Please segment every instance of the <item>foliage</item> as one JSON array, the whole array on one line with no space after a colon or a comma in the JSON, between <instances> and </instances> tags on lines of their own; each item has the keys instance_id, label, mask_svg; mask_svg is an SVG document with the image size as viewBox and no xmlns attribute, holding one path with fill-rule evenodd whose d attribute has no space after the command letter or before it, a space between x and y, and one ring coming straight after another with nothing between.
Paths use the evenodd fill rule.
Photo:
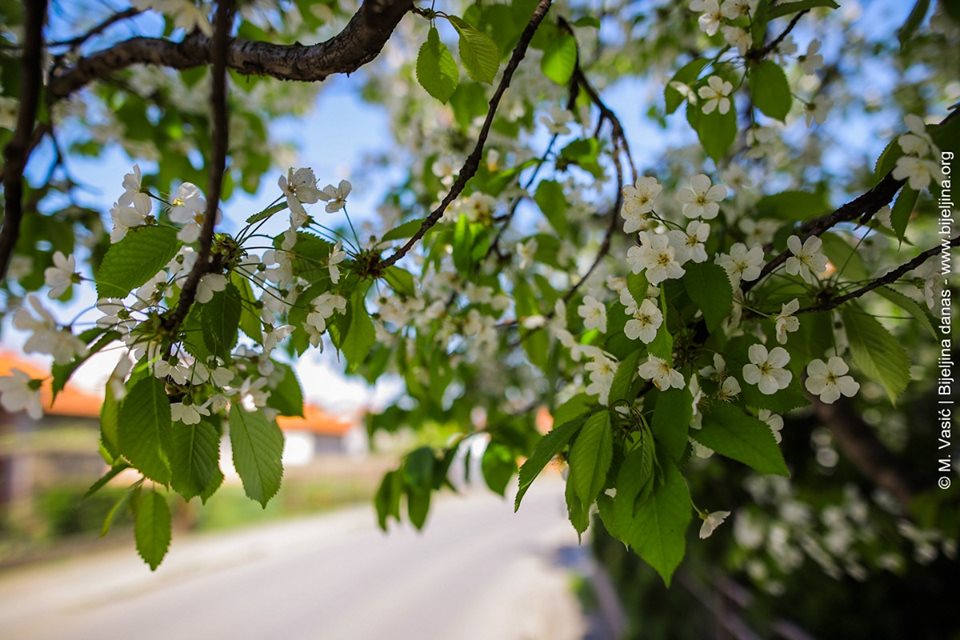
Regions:
<instances>
[{"instance_id":1,"label":"foliage","mask_svg":"<svg viewBox=\"0 0 960 640\"><path fill-rule=\"evenodd\" d=\"M869 40L850 31L853 15L830 1L695 0L687 6L625 2L599 17L591 4L513 1L425 8L393 1L379 18L363 8L350 22L338 7L300 12L304 23L271 22L274 10L232 12L230 1L167 12L160 39L178 41L182 57L203 42L198 58L167 60L159 48L141 61L109 30L57 45L50 77L20 83L17 51L30 45L6 31L0 57L3 100L21 106L45 91L46 103L26 132L64 145L46 181L31 180L25 201L8 187L4 231L27 203L3 286L16 328L29 334L26 350L52 355L59 389L87 356L117 340L124 352L108 386L102 417L102 454L114 469L130 464L141 476L120 507L133 509L138 552L155 569L171 541L165 492L207 501L222 484L220 439L227 436L246 496L265 507L282 486L282 437L276 417L302 414L304 389L292 365L309 349L337 350L349 375L403 381L403 397L368 418L370 432L447 423L462 433L450 443L413 450L382 481L374 499L381 527L405 518L421 528L460 448L481 430L490 439L480 467L490 490L503 494L517 472L516 503L555 458L569 468L566 499L572 526L586 532L592 515L669 583L687 551L689 522L697 515L705 538L731 513L693 506L734 507L740 479L786 487L810 453L783 454L782 414L814 416L836 432L857 432L854 444L895 460L896 441L862 421L868 416L891 415L912 390L911 369L937 350L939 301L949 295L931 258L959 243L936 228L935 202L950 186L939 172L940 153L957 148L958 119L949 112L947 49L958 48L956 15L920 2L894 38ZM382 196L381 219L360 236L348 211L375 191L364 173L329 185L309 168L280 166L266 122L274 115L299 113L312 95L311 82L369 64L368 72L349 79L391 114L394 141L408 157ZM919 534L956 541L955 492L928 491L897 469L860 468ZM114 144L139 163L118 182L110 223L70 202L77 192L63 157L100 154ZM639 149L604 87L639 79L656 85L662 97L642 114L667 134L657 154ZM239 63L239 48L298 42L328 19L344 32L326 43L283 49L296 63L277 66L269 55ZM884 60L896 90L870 104L854 88L861 62ZM62 301L96 288L97 306L67 324L54 319L36 292ZM4 405L31 410L39 400L36 382L12 376L4 381ZM843 130L852 123L875 133L882 148L844 149ZM244 211L232 197L237 188L254 193L262 186L276 199L260 211ZM298 58L339 46L343 66L318 71ZM28 27L17 5L3 2L5 24ZM392 67L376 60L384 41L365 42L372 34L390 39ZM2 142L24 137L20 124L0 121ZM83 63L102 50L113 50L115 68ZM858 170L837 169L831 152L856 162ZM536 427L541 410L555 426L545 434ZM7 183L20 184L16 163L7 163ZM83 133L67 140L56 133L67 126Z\"/></svg>"}]
</instances>

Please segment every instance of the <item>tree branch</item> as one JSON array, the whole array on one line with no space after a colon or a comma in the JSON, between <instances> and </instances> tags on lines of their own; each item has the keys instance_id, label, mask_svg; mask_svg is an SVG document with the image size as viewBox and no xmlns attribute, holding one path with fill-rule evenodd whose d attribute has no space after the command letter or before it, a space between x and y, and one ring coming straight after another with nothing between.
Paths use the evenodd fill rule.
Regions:
<instances>
[{"instance_id":1,"label":"tree branch","mask_svg":"<svg viewBox=\"0 0 960 640\"><path fill-rule=\"evenodd\" d=\"M499 85L490 99L487 113L473 149L466 159L453 185L437 207L429 215L410 239L390 256L381 263L382 268L390 267L406 255L425 234L431 228L437 224L450 204L461 194L467 183L475 174L479 166L486 140L501 100L515 72L525 55L530 42L550 7L552 0L539 0L503 72Z\"/></svg>"},{"instance_id":2,"label":"tree branch","mask_svg":"<svg viewBox=\"0 0 960 640\"><path fill-rule=\"evenodd\" d=\"M132 7L125 10L113 14L85 32L75 37L68 39L49 42L48 47L68 47L72 49L76 48L82 45L92 38L100 34L118 22L134 17L140 14L142 10Z\"/></svg>"},{"instance_id":3,"label":"tree branch","mask_svg":"<svg viewBox=\"0 0 960 640\"><path fill-rule=\"evenodd\" d=\"M894 179L891 170L874 187L830 213L806 222L799 227L797 234L802 241L814 235L818 236L839 223L859 220L860 224L866 223L878 211L890 202L903 185L904 181ZM784 263L790 254L789 250L784 250L772 260L764 265L758 278L750 282L743 283L742 289L745 293L761 282L768 275ZM954 109L940 122L940 126L945 125L960 114L960 109ZM770 249L764 246L764 252Z\"/></svg>"},{"instance_id":4,"label":"tree branch","mask_svg":"<svg viewBox=\"0 0 960 640\"><path fill-rule=\"evenodd\" d=\"M37 114L43 75L42 71L43 51L43 26L46 14L47 0L29 0L25 5L24 43L20 84L20 101L16 125L13 135L4 149L3 181L5 194L5 213L0 231L0 283L4 280L19 234L20 225L23 214L23 173L32 148L31 141Z\"/></svg>"},{"instance_id":5,"label":"tree branch","mask_svg":"<svg viewBox=\"0 0 960 640\"><path fill-rule=\"evenodd\" d=\"M165 322L171 333L175 334L186 317L194 301L201 278L209 272L209 264L216 220L220 202L229 141L229 133L226 94L226 80L228 37L233 15L233 0L221 0L217 6L210 57L212 61L212 82L211 103L213 126L212 130L213 152L209 168L209 177L206 208L200 235L196 262L183 285L177 306Z\"/></svg>"},{"instance_id":6,"label":"tree branch","mask_svg":"<svg viewBox=\"0 0 960 640\"><path fill-rule=\"evenodd\" d=\"M401 19L412 7L412 0L366 0L340 33L326 41L311 46L278 44L237 39L230 40L226 58L226 66L242 74L271 76L280 79L312 82L321 81L332 74L353 72L377 56ZM211 39L195 31L178 43L160 38L132 38L77 61L75 65L57 74L50 82L51 94L58 99L67 97L89 83L136 64L144 64L182 69L206 65L212 62Z\"/></svg>"},{"instance_id":7,"label":"tree branch","mask_svg":"<svg viewBox=\"0 0 960 640\"><path fill-rule=\"evenodd\" d=\"M890 284L898 279L903 275L917 268L933 256L951 247L960 246L960 235L937 246L932 247L918 255L913 259L886 273L882 276L855 290L819 304L800 309L795 313L801 313L830 310L849 301L860 297L869 292L886 284Z\"/></svg>"}]
</instances>

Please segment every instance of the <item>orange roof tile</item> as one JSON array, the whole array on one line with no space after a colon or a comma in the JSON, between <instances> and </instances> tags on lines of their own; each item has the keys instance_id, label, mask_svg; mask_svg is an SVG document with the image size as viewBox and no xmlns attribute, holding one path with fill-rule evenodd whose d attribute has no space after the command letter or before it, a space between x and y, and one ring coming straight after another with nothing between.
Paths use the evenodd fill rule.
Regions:
<instances>
[{"instance_id":1,"label":"orange roof tile","mask_svg":"<svg viewBox=\"0 0 960 640\"><path fill-rule=\"evenodd\" d=\"M0 375L9 375L12 369L19 369L34 378L45 379L41 389L41 400L45 414L78 417L99 418L102 398L94 394L79 389L72 385L68 384L58 393L55 401L51 402L52 397L50 372L40 365L24 359L17 354L7 351L0 351Z\"/></svg>"},{"instance_id":2,"label":"orange roof tile","mask_svg":"<svg viewBox=\"0 0 960 640\"><path fill-rule=\"evenodd\" d=\"M279 417L277 421L281 429L285 431L309 431L317 434L342 436L349 432L354 426L351 422L335 417L327 413L318 406L309 403L304 405L304 417Z\"/></svg>"}]
</instances>

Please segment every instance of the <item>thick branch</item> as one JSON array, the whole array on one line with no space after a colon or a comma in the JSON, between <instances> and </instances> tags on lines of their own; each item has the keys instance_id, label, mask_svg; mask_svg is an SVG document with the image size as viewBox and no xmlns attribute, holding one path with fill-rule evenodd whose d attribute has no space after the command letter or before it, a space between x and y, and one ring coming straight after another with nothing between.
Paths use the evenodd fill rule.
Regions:
<instances>
[{"instance_id":1,"label":"thick branch","mask_svg":"<svg viewBox=\"0 0 960 640\"><path fill-rule=\"evenodd\" d=\"M229 33L233 11L233 0L221 0L217 7L211 53L212 65L212 90L211 94L213 154L209 166L209 179L207 193L207 203L200 235L197 259L183 286L177 306L167 321L168 328L175 333L187 315L194 301L200 280L208 272L215 225L221 196L229 139L228 119L226 99L226 63Z\"/></svg>"},{"instance_id":2,"label":"thick branch","mask_svg":"<svg viewBox=\"0 0 960 640\"><path fill-rule=\"evenodd\" d=\"M854 466L877 486L886 490L906 509L914 496L916 487L907 470L876 436L870 426L866 424L848 399L842 398L832 404L825 404L814 397L812 405L817 416L830 430L836 439L838 446Z\"/></svg>"},{"instance_id":3,"label":"thick branch","mask_svg":"<svg viewBox=\"0 0 960 640\"><path fill-rule=\"evenodd\" d=\"M225 65L243 74L271 76L280 79L312 82L321 81L332 74L353 72L376 57L405 13L411 9L413 0L366 0L340 33L324 42L309 46L276 44L236 39L229 42ZM206 65L212 62L210 38L195 32L178 43L160 38L132 38L84 58L51 79L50 90L54 98L65 98L89 83L136 64L144 64L182 69Z\"/></svg>"},{"instance_id":4,"label":"thick branch","mask_svg":"<svg viewBox=\"0 0 960 640\"><path fill-rule=\"evenodd\" d=\"M23 211L23 174L31 148L31 141L38 108L42 80L43 28L47 4L47 0L29 0L25 5L24 43L20 83L20 101L16 126L12 137L4 149L5 162L3 172L5 196L5 213L0 234L0 283L4 280L18 237Z\"/></svg>"},{"instance_id":5,"label":"thick branch","mask_svg":"<svg viewBox=\"0 0 960 640\"><path fill-rule=\"evenodd\" d=\"M499 84L490 99L487 113L478 135L476 144L464 163L453 185L437 207L424 220L420 227L408 241L381 263L383 268L391 266L406 255L425 234L431 228L437 224L450 204L461 194L467 183L478 170L484 147L501 100L515 72L526 53L529 44L551 5L551 0L539 0L505 68Z\"/></svg>"},{"instance_id":6,"label":"thick branch","mask_svg":"<svg viewBox=\"0 0 960 640\"><path fill-rule=\"evenodd\" d=\"M832 309L884 285L892 283L905 274L917 268L933 256L952 247L960 246L960 235L942 244L928 249L909 261L889 271L882 276L859 288L820 304L814 305L800 309L797 313L824 311Z\"/></svg>"}]
</instances>

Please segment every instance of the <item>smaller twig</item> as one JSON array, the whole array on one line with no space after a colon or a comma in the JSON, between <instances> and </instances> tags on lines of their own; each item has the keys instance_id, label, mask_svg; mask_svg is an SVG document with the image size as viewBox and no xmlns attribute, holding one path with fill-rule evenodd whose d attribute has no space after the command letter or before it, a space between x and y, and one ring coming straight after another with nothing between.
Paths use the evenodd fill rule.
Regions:
<instances>
[{"instance_id":1,"label":"smaller twig","mask_svg":"<svg viewBox=\"0 0 960 640\"><path fill-rule=\"evenodd\" d=\"M67 47L70 49L75 49L81 46L92 38L102 33L115 24L122 21L136 16L140 14L142 10L132 7L123 11L115 13L102 21L84 33L72 38L63 40L53 41L48 44L49 47Z\"/></svg>"},{"instance_id":2,"label":"smaller twig","mask_svg":"<svg viewBox=\"0 0 960 640\"><path fill-rule=\"evenodd\" d=\"M759 60L765 57L779 46L792 31L803 16L810 11L806 9L795 14L784 30L772 41L760 49L756 50L752 49L746 53L746 57L751 60Z\"/></svg>"},{"instance_id":3,"label":"smaller twig","mask_svg":"<svg viewBox=\"0 0 960 640\"><path fill-rule=\"evenodd\" d=\"M889 271L882 276L855 290L828 300L820 304L810 306L799 309L796 313L802 313L831 310L849 301L860 297L871 291L887 284L893 283L905 274L917 268L936 254L944 251L950 247L960 246L960 235L953 238L948 242L932 247L921 253L913 259Z\"/></svg>"}]
</instances>

